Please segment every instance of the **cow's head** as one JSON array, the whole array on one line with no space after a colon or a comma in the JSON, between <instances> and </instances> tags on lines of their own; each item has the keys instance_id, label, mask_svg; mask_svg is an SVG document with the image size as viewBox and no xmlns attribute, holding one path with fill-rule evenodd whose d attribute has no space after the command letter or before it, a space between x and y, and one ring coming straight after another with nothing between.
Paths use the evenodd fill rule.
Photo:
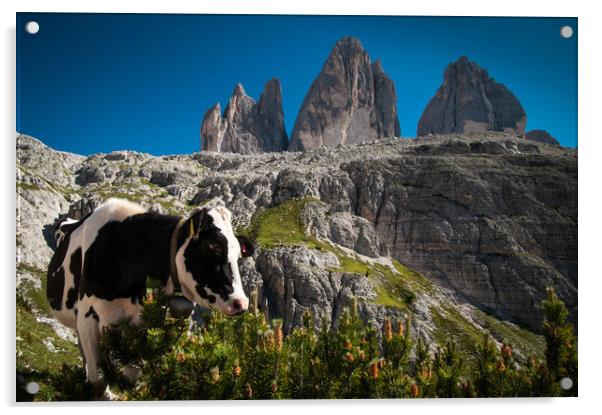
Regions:
<instances>
[{"instance_id":1,"label":"cow's head","mask_svg":"<svg viewBox=\"0 0 602 415\"><path fill-rule=\"evenodd\" d=\"M238 315L247 310L249 301L243 290L238 264L238 259L252 255L254 251L249 239L243 236L235 236L231 224L231 214L229 210L223 207L214 208L203 208L193 213L189 219L183 224L179 240L176 258L177 271L183 294L191 301L205 307L217 309L227 315Z\"/></svg>"}]
</instances>

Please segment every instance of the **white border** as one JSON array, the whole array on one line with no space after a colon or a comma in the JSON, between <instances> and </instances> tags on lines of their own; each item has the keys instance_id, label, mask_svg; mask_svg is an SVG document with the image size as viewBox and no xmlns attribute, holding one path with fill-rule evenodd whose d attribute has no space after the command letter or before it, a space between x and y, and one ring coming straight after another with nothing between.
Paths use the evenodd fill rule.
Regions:
<instances>
[{"instance_id":1,"label":"white border","mask_svg":"<svg viewBox=\"0 0 602 415\"><path fill-rule=\"evenodd\" d=\"M12 234L15 224L14 178L15 92L15 11L80 12L195 13L298 14L431 15L496 16L575 16L579 18L579 171L579 247L580 305L579 322L580 399L502 399L478 400L366 401L305 401L237 403L217 402L189 402L169 405L182 407L182 411L196 411L192 407L200 406L199 411L206 412L277 413L288 412L302 414L322 408L330 412L352 413L381 412L436 412L469 414L476 413L506 414L511 411L532 411L564 415L599 410L602 351L599 319L602 275L596 249L601 245L598 212L602 202L598 196L602 175L597 167L601 162L602 129L600 125L602 68L600 59L601 19L594 2L506 0L502 2L459 0L388 1L384 0L306 0L258 1L242 0L220 1L164 0L107 0L103 1L43 0L0 1L3 34L1 67L4 96L0 105L4 136L0 157L2 204L4 222L0 253L5 270L3 291L4 335L0 345L3 362L0 380L1 401L9 412L29 412L37 407L10 404L14 401L14 262L15 246ZM109 407L116 413L137 410L155 414L168 410L160 404L136 403L132 405L99 403L86 405L85 411L104 413ZM41 411L81 413L81 404L55 404L39 407Z\"/></svg>"}]
</instances>

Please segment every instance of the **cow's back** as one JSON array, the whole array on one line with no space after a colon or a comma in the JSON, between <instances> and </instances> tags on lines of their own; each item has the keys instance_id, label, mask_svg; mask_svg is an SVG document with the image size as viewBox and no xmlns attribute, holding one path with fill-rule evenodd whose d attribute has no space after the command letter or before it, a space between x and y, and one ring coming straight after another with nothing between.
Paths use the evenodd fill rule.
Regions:
<instances>
[{"instance_id":1,"label":"cow's back","mask_svg":"<svg viewBox=\"0 0 602 415\"><path fill-rule=\"evenodd\" d=\"M56 318L68 327L76 328L76 318L78 297L86 253L94 241L100 229L108 223L115 221L120 222L130 216L145 212L145 209L138 205L121 199L111 199L104 204L98 207L70 232L65 234L59 245L54 253L48 268L47 277L47 298L53 314Z\"/></svg>"}]
</instances>

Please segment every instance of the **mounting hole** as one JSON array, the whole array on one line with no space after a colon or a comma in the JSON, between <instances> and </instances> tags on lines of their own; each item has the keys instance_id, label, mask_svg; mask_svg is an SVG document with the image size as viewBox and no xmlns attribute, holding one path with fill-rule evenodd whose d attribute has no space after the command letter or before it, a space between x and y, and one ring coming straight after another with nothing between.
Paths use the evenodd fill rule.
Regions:
<instances>
[{"instance_id":1,"label":"mounting hole","mask_svg":"<svg viewBox=\"0 0 602 415\"><path fill-rule=\"evenodd\" d=\"M567 39L572 37L573 35L573 28L570 26L564 26L560 28L560 33L562 37Z\"/></svg>"},{"instance_id":2,"label":"mounting hole","mask_svg":"<svg viewBox=\"0 0 602 415\"><path fill-rule=\"evenodd\" d=\"M39 29L40 28L38 23L35 21L31 21L27 23L26 22L25 28L26 32L30 34L34 34L38 33Z\"/></svg>"},{"instance_id":3,"label":"mounting hole","mask_svg":"<svg viewBox=\"0 0 602 415\"><path fill-rule=\"evenodd\" d=\"M40 388L38 383L36 382L30 382L26 384L25 389L28 394L32 395L36 394L39 390Z\"/></svg>"},{"instance_id":4,"label":"mounting hole","mask_svg":"<svg viewBox=\"0 0 602 415\"><path fill-rule=\"evenodd\" d=\"M561 388L564 390L570 390L573 386L573 382L571 378L566 377L562 379L561 379L559 383Z\"/></svg>"}]
</instances>

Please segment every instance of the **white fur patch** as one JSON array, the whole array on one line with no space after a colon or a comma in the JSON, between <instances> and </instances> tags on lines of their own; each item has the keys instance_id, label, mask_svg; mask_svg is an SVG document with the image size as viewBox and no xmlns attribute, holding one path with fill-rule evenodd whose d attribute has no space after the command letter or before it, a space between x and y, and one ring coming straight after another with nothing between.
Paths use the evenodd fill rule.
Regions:
<instances>
[{"instance_id":1,"label":"white fur patch","mask_svg":"<svg viewBox=\"0 0 602 415\"><path fill-rule=\"evenodd\" d=\"M117 298L113 300L107 300L99 298L95 296L84 296L78 305L79 313L83 313L84 317L92 306L99 319L98 325L101 330L123 319L131 319L132 324L139 324L141 315L142 305L137 302L134 305L129 298ZM93 318L91 316L87 318Z\"/></svg>"},{"instance_id":2,"label":"white fur patch","mask_svg":"<svg viewBox=\"0 0 602 415\"><path fill-rule=\"evenodd\" d=\"M192 237L188 237L183 245L177 251L175 258L179 282L184 296L192 302L207 308L210 307L209 303L204 299L199 296L196 290L196 286L197 284L191 273L187 271L185 264L185 258L184 253Z\"/></svg>"},{"instance_id":3,"label":"white fur patch","mask_svg":"<svg viewBox=\"0 0 602 415\"><path fill-rule=\"evenodd\" d=\"M230 299L239 299L244 304L246 300L248 305L248 299L245 294L243 289L242 282L238 265L238 260L241 254L240 244L234 233L231 223L231 214L229 210L224 207L219 207L210 211L209 214L214 218L214 223L221 231L228 241L228 258L233 274L233 288L234 292L230 295Z\"/></svg>"}]
</instances>

